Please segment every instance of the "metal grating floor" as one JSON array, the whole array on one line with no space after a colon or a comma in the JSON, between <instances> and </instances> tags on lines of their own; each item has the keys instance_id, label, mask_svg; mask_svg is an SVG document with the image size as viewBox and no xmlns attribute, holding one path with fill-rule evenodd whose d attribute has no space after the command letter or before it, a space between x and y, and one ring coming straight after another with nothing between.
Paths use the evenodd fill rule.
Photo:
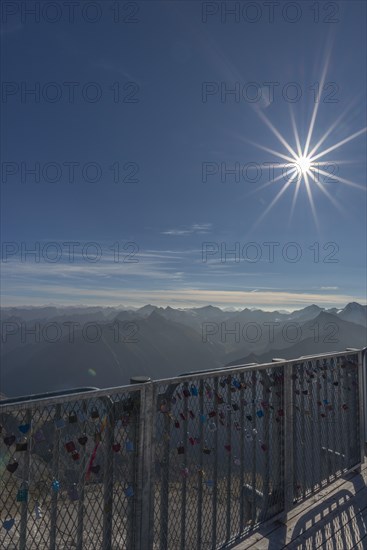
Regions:
<instances>
[{"instance_id":1,"label":"metal grating floor","mask_svg":"<svg viewBox=\"0 0 367 550\"><path fill-rule=\"evenodd\" d=\"M232 550L317 550L350 550L354 549L367 550L367 460L364 461L360 474L353 472L348 474L310 499L293 509L288 515L287 523L275 522L265 525L255 534L238 544L232 546Z\"/></svg>"}]
</instances>

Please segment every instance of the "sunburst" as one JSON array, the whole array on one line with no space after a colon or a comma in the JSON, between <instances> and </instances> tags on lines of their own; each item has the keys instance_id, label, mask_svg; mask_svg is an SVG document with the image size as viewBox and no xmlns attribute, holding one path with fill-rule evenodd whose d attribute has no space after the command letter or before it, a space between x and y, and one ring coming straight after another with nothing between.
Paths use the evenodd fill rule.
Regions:
<instances>
[{"instance_id":1,"label":"sunburst","mask_svg":"<svg viewBox=\"0 0 367 550\"><path fill-rule=\"evenodd\" d=\"M333 180L351 187L366 191L365 187L348 179L341 177L335 173L331 174L327 169L334 165L345 164L352 161L338 161L330 158L329 154L366 132L367 126L322 150L321 146L345 116L350 107L338 117L322 136L315 145L311 145L313 133L316 122L318 110L320 103L316 102L313 110L305 141L302 146L293 111L291 110L290 117L294 136L295 148L291 145L271 122L262 110L256 110L259 116L275 136L284 149L284 153L259 144L253 144L259 148L270 153L285 162L274 164L274 169L281 170L281 174L273 178L257 190L259 190L283 179L284 184L257 221L256 225L264 218L287 190L293 185L294 191L290 215L291 220L298 196L302 185L305 189L316 225L318 224L313 193L315 186L325 195L336 208L342 210L340 205L330 193L325 185L320 182L320 176L332 178ZM326 72L323 72L321 84L325 81Z\"/></svg>"}]
</instances>

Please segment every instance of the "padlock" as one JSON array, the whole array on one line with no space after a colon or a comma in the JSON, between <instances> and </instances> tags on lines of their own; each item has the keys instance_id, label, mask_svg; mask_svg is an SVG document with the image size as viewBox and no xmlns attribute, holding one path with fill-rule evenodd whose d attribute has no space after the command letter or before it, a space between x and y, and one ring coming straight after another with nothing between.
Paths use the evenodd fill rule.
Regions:
<instances>
[{"instance_id":1,"label":"padlock","mask_svg":"<svg viewBox=\"0 0 367 550\"><path fill-rule=\"evenodd\" d=\"M35 514L36 520L38 520L42 519L42 515L43 516L41 508L38 501L36 501L35 504Z\"/></svg>"},{"instance_id":2,"label":"padlock","mask_svg":"<svg viewBox=\"0 0 367 550\"><path fill-rule=\"evenodd\" d=\"M26 423L28 424L23 424L19 426L18 427L19 431L24 434L28 432L30 428L30 423ZM1 434L1 429L0 432Z\"/></svg>"},{"instance_id":3,"label":"padlock","mask_svg":"<svg viewBox=\"0 0 367 550\"><path fill-rule=\"evenodd\" d=\"M77 450L76 449L71 452L71 458L75 461L79 460L80 458L80 456Z\"/></svg>"},{"instance_id":4,"label":"padlock","mask_svg":"<svg viewBox=\"0 0 367 550\"><path fill-rule=\"evenodd\" d=\"M52 485L51 485L53 492L57 493L58 492L60 488L60 484L58 480L54 479L52 482Z\"/></svg>"},{"instance_id":5,"label":"padlock","mask_svg":"<svg viewBox=\"0 0 367 550\"><path fill-rule=\"evenodd\" d=\"M183 445L184 444L179 444L177 448L177 449L178 454L183 454L185 453L185 449Z\"/></svg>"},{"instance_id":6,"label":"padlock","mask_svg":"<svg viewBox=\"0 0 367 550\"><path fill-rule=\"evenodd\" d=\"M127 440L125 444L125 448L127 452L133 452L134 450L134 445L132 441L131 440Z\"/></svg>"},{"instance_id":7,"label":"padlock","mask_svg":"<svg viewBox=\"0 0 367 550\"><path fill-rule=\"evenodd\" d=\"M167 413L169 411L169 407L167 401L166 402L165 400L161 402L160 407L160 411L163 413Z\"/></svg>"},{"instance_id":8,"label":"padlock","mask_svg":"<svg viewBox=\"0 0 367 550\"><path fill-rule=\"evenodd\" d=\"M78 421L77 416L78 415L74 412L76 411L72 411L69 415L69 422L70 424L75 423Z\"/></svg>"},{"instance_id":9,"label":"padlock","mask_svg":"<svg viewBox=\"0 0 367 550\"><path fill-rule=\"evenodd\" d=\"M198 390L195 385L191 385L191 395L194 396L198 396Z\"/></svg>"},{"instance_id":10,"label":"padlock","mask_svg":"<svg viewBox=\"0 0 367 550\"><path fill-rule=\"evenodd\" d=\"M68 495L71 501L75 501L79 500L79 497L77 485L76 483L73 483L69 489L68 491Z\"/></svg>"},{"instance_id":11,"label":"padlock","mask_svg":"<svg viewBox=\"0 0 367 550\"><path fill-rule=\"evenodd\" d=\"M216 400L218 405L220 405L224 403L224 400L222 396L218 393L216 395Z\"/></svg>"},{"instance_id":12,"label":"padlock","mask_svg":"<svg viewBox=\"0 0 367 550\"><path fill-rule=\"evenodd\" d=\"M4 520L2 524L4 528L7 532L14 526L15 522L14 518L10 518L12 519Z\"/></svg>"},{"instance_id":13,"label":"padlock","mask_svg":"<svg viewBox=\"0 0 367 550\"><path fill-rule=\"evenodd\" d=\"M33 437L36 443L40 443L46 440L46 439L42 430L41 429L34 433Z\"/></svg>"},{"instance_id":14,"label":"padlock","mask_svg":"<svg viewBox=\"0 0 367 550\"><path fill-rule=\"evenodd\" d=\"M65 442L65 448L68 453L70 453L76 450L74 442L72 440Z\"/></svg>"},{"instance_id":15,"label":"padlock","mask_svg":"<svg viewBox=\"0 0 367 550\"><path fill-rule=\"evenodd\" d=\"M10 447L16 440L16 439L15 435L6 435L3 439L4 442L6 446Z\"/></svg>"},{"instance_id":16,"label":"padlock","mask_svg":"<svg viewBox=\"0 0 367 550\"><path fill-rule=\"evenodd\" d=\"M130 497L134 496L134 490L132 486L127 486L124 491L125 495L125 496Z\"/></svg>"},{"instance_id":17,"label":"padlock","mask_svg":"<svg viewBox=\"0 0 367 550\"><path fill-rule=\"evenodd\" d=\"M15 451L18 452L23 452L27 450L27 440L25 437L22 441L18 441L16 444L16 447Z\"/></svg>"},{"instance_id":18,"label":"padlock","mask_svg":"<svg viewBox=\"0 0 367 550\"><path fill-rule=\"evenodd\" d=\"M60 429L59 430L65 427L65 420L62 418L58 418L60 419L56 419L54 422L56 429Z\"/></svg>"},{"instance_id":19,"label":"padlock","mask_svg":"<svg viewBox=\"0 0 367 550\"><path fill-rule=\"evenodd\" d=\"M82 434L78 439L79 444L83 446L87 443L88 439L89 438L85 435L87 434Z\"/></svg>"},{"instance_id":20,"label":"padlock","mask_svg":"<svg viewBox=\"0 0 367 550\"><path fill-rule=\"evenodd\" d=\"M97 408L95 407L94 407L91 412L90 415L92 419L98 419L99 417L99 413Z\"/></svg>"},{"instance_id":21,"label":"padlock","mask_svg":"<svg viewBox=\"0 0 367 550\"><path fill-rule=\"evenodd\" d=\"M14 473L18 467L19 464L18 463L15 459L11 459L13 460L7 464L6 468L10 473Z\"/></svg>"},{"instance_id":22,"label":"padlock","mask_svg":"<svg viewBox=\"0 0 367 550\"><path fill-rule=\"evenodd\" d=\"M23 487L19 488L16 497L16 501L19 502L26 502L28 499L28 488L25 486L21 486Z\"/></svg>"}]
</instances>

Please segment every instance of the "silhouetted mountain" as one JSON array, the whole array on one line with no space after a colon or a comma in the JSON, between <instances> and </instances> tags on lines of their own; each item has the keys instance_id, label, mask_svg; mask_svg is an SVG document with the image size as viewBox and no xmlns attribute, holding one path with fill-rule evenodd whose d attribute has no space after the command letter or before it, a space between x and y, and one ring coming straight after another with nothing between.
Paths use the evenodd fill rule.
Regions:
<instances>
[{"instance_id":1,"label":"silhouetted mountain","mask_svg":"<svg viewBox=\"0 0 367 550\"><path fill-rule=\"evenodd\" d=\"M288 317L293 320L304 321L305 321L313 319L318 316L321 311L324 309L314 304L311 305L306 307L300 310L295 311Z\"/></svg>"},{"instance_id":2,"label":"silhouetted mountain","mask_svg":"<svg viewBox=\"0 0 367 550\"><path fill-rule=\"evenodd\" d=\"M271 361L275 357L280 357L286 359L298 358L302 355L307 355L337 351L342 351L349 347L362 348L367 346L367 336L366 329L360 325L341 320L336 316L322 311L315 319L306 323L302 327L302 332L307 335L312 327L313 335L302 339L290 345L283 348L273 348L259 354L252 354L240 357L236 359L232 359L228 364L232 365L239 364L244 364L255 360L259 363Z\"/></svg>"},{"instance_id":3,"label":"silhouetted mountain","mask_svg":"<svg viewBox=\"0 0 367 550\"><path fill-rule=\"evenodd\" d=\"M317 353L342 350L348 347L360 348L367 345L366 328L366 306L351 302L342 310L326 310L314 305L292 312L252 310L246 307L240 311L224 311L214 306L180 309L148 305L136 310L121 308L82 307L6 308L2 310L2 337L0 391L8 396L35 393L89 385L103 387L127 384L133 375L146 375L155 379L177 375L189 371L217 368L229 363L234 364L269 361L274 357L290 358Z\"/></svg>"},{"instance_id":4,"label":"silhouetted mountain","mask_svg":"<svg viewBox=\"0 0 367 550\"><path fill-rule=\"evenodd\" d=\"M351 302L341 311L340 311L338 315L341 319L355 323L360 324L367 327L367 307L359 304L355 302Z\"/></svg>"}]
</instances>

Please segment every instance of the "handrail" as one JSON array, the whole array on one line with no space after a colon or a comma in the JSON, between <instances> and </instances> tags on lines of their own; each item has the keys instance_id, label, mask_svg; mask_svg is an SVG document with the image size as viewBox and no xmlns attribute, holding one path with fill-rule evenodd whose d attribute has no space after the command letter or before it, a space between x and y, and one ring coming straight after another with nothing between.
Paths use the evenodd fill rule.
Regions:
<instances>
[{"instance_id":1,"label":"handrail","mask_svg":"<svg viewBox=\"0 0 367 550\"><path fill-rule=\"evenodd\" d=\"M80 387L75 388L57 391L26 395L13 397L0 400L0 405L6 405L25 402L51 398L52 397L58 397L70 395L78 393L82 393L86 392L99 390L101 388L93 387Z\"/></svg>"}]
</instances>

